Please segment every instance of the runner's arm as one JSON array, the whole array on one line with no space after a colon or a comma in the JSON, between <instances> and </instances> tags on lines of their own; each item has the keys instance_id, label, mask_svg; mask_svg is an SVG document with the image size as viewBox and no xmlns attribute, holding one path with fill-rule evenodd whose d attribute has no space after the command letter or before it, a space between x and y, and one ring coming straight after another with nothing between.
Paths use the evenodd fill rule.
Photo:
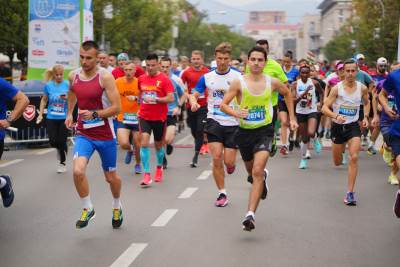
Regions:
<instances>
[{"instance_id":1,"label":"runner's arm","mask_svg":"<svg viewBox=\"0 0 400 267\"><path fill-rule=\"evenodd\" d=\"M102 77L102 83L107 96L109 101L110 101L110 106L104 109L98 110L96 110L97 113L99 118L108 118L114 116L115 116L120 112L121 108L121 104L120 95L116 87L114 78L110 73L106 72L105 71ZM94 110L91 114L93 115Z\"/></svg>"},{"instance_id":2,"label":"runner's arm","mask_svg":"<svg viewBox=\"0 0 400 267\"><path fill-rule=\"evenodd\" d=\"M323 114L331 118L335 119L340 115L335 113L334 113L331 108L337 97L338 92L337 87L338 86L334 86L331 90L328 97L326 98L325 99L323 106L321 110Z\"/></svg>"},{"instance_id":3,"label":"runner's arm","mask_svg":"<svg viewBox=\"0 0 400 267\"><path fill-rule=\"evenodd\" d=\"M77 99L75 94L72 89L74 74L73 72L70 72L68 77L69 83L69 88L67 98L68 106L68 110L67 119L69 116L72 120L72 116L76 103L77 103Z\"/></svg>"},{"instance_id":4,"label":"runner's arm","mask_svg":"<svg viewBox=\"0 0 400 267\"><path fill-rule=\"evenodd\" d=\"M363 84L362 89L362 100L364 104L364 118L368 118L370 110L371 105L370 107L369 94L369 89L365 86Z\"/></svg>"},{"instance_id":5,"label":"runner's arm","mask_svg":"<svg viewBox=\"0 0 400 267\"><path fill-rule=\"evenodd\" d=\"M231 82L229 90L225 93L224 97L220 106L220 110L225 113L236 118L243 118L242 113L241 111L238 112L231 108L229 105L234 98L239 99L237 100L241 99L241 85L239 79L236 79Z\"/></svg>"},{"instance_id":6,"label":"runner's arm","mask_svg":"<svg viewBox=\"0 0 400 267\"><path fill-rule=\"evenodd\" d=\"M9 116L9 120L12 121L14 121L18 119L22 114L29 103L29 99L28 98L25 94L20 91L18 91L18 93L13 97L13 101L16 102L14 108Z\"/></svg>"},{"instance_id":7,"label":"runner's arm","mask_svg":"<svg viewBox=\"0 0 400 267\"><path fill-rule=\"evenodd\" d=\"M318 102L323 103L324 101L324 92L319 83L319 82L314 80L313 82L315 87L316 88L318 92L320 97L320 101Z\"/></svg>"},{"instance_id":8,"label":"runner's arm","mask_svg":"<svg viewBox=\"0 0 400 267\"><path fill-rule=\"evenodd\" d=\"M287 106L290 121L296 121L294 111L294 105L292 99L293 99L292 94L288 87L277 79L273 78L272 77L272 82L273 90L276 91L284 97L284 100Z\"/></svg>"}]
</instances>

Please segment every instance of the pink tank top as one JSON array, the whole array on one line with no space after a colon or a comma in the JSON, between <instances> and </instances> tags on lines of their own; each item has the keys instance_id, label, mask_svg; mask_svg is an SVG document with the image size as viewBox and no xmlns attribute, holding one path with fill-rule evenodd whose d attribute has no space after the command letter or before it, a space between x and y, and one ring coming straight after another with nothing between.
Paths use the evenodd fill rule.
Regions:
<instances>
[{"instance_id":1,"label":"pink tank top","mask_svg":"<svg viewBox=\"0 0 400 267\"><path fill-rule=\"evenodd\" d=\"M97 71L96 75L92 78L88 80L82 79L80 75L81 69L75 70L75 75L73 83L72 90L75 94L77 98L77 105L80 110L99 110L104 109L110 106L110 103L107 97L104 89L101 84L101 70ZM78 114L77 134L82 135L94 140L111 140L115 138L112 118L101 118L90 120L82 120Z\"/></svg>"}]
</instances>

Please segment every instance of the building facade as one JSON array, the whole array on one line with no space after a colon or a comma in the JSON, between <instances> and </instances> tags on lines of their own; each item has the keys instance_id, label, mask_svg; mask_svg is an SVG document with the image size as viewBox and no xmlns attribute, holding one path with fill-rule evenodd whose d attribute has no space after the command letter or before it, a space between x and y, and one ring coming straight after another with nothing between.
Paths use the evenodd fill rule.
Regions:
<instances>
[{"instance_id":1,"label":"building facade","mask_svg":"<svg viewBox=\"0 0 400 267\"><path fill-rule=\"evenodd\" d=\"M321 48L321 16L318 14L306 14L302 19L298 26L297 39L297 59L304 58L312 58L319 59L320 52Z\"/></svg>"}]
</instances>

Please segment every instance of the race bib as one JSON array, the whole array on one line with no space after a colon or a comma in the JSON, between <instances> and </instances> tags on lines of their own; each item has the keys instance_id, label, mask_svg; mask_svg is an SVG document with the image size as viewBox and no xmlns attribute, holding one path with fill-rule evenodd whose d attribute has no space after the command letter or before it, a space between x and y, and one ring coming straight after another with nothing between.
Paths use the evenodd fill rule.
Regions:
<instances>
[{"instance_id":1,"label":"race bib","mask_svg":"<svg viewBox=\"0 0 400 267\"><path fill-rule=\"evenodd\" d=\"M343 105L341 105L339 109L339 114L345 116L349 117L353 117L356 116L358 109L358 107Z\"/></svg>"},{"instance_id":2,"label":"race bib","mask_svg":"<svg viewBox=\"0 0 400 267\"><path fill-rule=\"evenodd\" d=\"M124 124L137 125L138 123L138 118L136 113L124 113L123 116L123 122Z\"/></svg>"},{"instance_id":3,"label":"race bib","mask_svg":"<svg viewBox=\"0 0 400 267\"><path fill-rule=\"evenodd\" d=\"M215 104L214 106L213 104L213 115L228 117L229 117L229 115L225 113L220 110L220 106L219 104Z\"/></svg>"},{"instance_id":4,"label":"race bib","mask_svg":"<svg viewBox=\"0 0 400 267\"><path fill-rule=\"evenodd\" d=\"M104 120L100 118L95 118L97 119L86 120L82 120L82 124L84 129L89 129L105 125L105 124Z\"/></svg>"},{"instance_id":5,"label":"race bib","mask_svg":"<svg viewBox=\"0 0 400 267\"><path fill-rule=\"evenodd\" d=\"M65 103L52 103L49 107L49 113L50 115L59 116L64 116L66 115L65 108Z\"/></svg>"},{"instance_id":6,"label":"race bib","mask_svg":"<svg viewBox=\"0 0 400 267\"><path fill-rule=\"evenodd\" d=\"M251 109L249 109L249 113L246 119L244 119L248 122L253 123L259 123L264 121L265 119L266 112L265 111L265 107L263 106L258 106L260 107L255 107Z\"/></svg>"},{"instance_id":7,"label":"race bib","mask_svg":"<svg viewBox=\"0 0 400 267\"><path fill-rule=\"evenodd\" d=\"M153 91L149 92L144 92L142 95L142 103L151 104L156 104L156 101L157 93ZM153 101L149 103L150 102L145 102L144 99L145 97L149 97L155 100L153 100Z\"/></svg>"}]
</instances>

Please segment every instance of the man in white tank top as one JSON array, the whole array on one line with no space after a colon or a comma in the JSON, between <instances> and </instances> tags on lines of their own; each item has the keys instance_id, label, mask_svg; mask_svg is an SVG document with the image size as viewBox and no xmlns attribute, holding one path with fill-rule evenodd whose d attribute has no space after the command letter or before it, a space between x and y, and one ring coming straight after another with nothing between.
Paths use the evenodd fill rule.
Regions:
<instances>
[{"instance_id":1,"label":"man in white tank top","mask_svg":"<svg viewBox=\"0 0 400 267\"><path fill-rule=\"evenodd\" d=\"M358 156L361 145L361 133L360 126L358 122L360 111L360 104L364 102L364 118L362 118L362 127L368 127L368 117L370 106L367 87L356 81L356 77L358 72L357 63L352 59L344 61L345 80L337 84L331 91L323 106L322 111L326 116L332 118L332 130L331 128L332 149L334 164L337 166L341 165L346 145L348 143L349 153L348 180L347 194L344 200L344 204L355 206L356 202L354 193L354 189L356 178L358 171Z\"/></svg>"}]
</instances>

